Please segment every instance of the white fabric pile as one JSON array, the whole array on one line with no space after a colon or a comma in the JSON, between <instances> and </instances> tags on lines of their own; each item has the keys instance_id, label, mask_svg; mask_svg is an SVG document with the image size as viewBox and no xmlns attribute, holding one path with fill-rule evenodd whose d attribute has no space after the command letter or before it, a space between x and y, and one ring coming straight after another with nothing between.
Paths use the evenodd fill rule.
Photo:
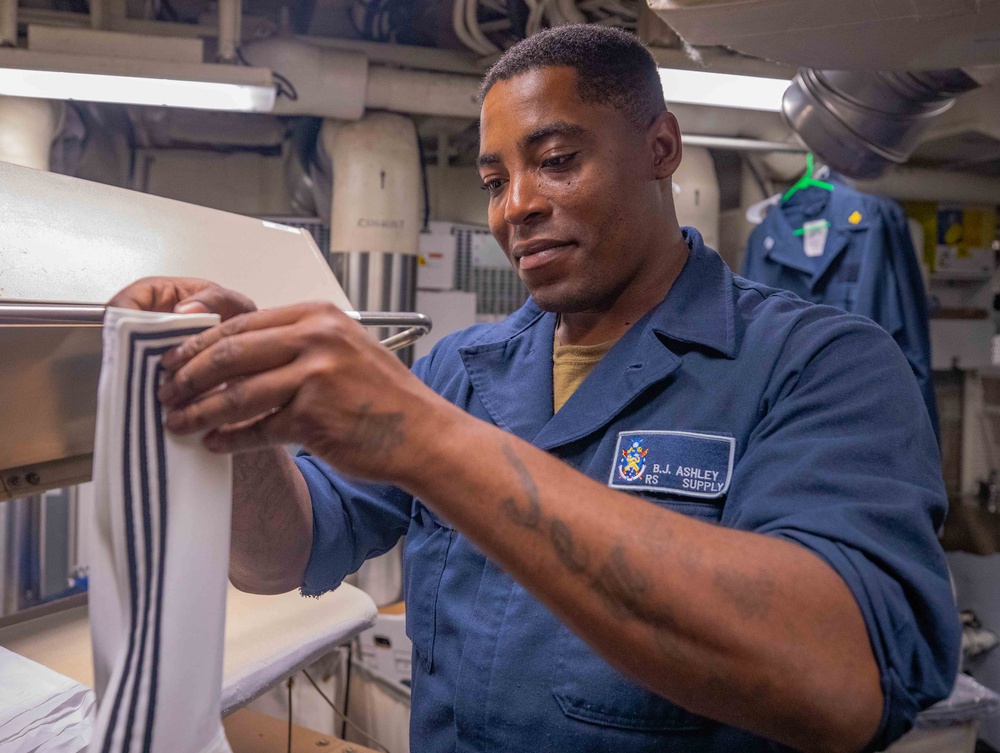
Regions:
<instances>
[{"instance_id":1,"label":"white fabric pile","mask_svg":"<svg viewBox=\"0 0 1000 753\"><path fill-rule=\"evenodd\" d=\"M0 647L0 749L5 753L79 753L87 748L90 741L95 698L92 690L43 666Z\"/></svg>"}]
</instances>

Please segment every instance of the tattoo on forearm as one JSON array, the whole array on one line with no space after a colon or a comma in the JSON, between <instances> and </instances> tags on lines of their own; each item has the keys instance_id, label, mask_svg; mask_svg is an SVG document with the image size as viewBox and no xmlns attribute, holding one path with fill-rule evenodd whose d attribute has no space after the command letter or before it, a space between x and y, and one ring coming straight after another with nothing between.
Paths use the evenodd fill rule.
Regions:
<instances>
[{"instance_id":1,"label":"tattoo on forearm","mask_svg":"<svg viewBox=\"0 0 1000 753\"><path fill-rule=\"evenodd\" d=\"M672 611L668 607L655 603L655 596L649 579L630 565L624 545L619 544L611 552L608 558L590 580L591 586L610 610L622 619L638 619L658 628L667 628L674 624ZM547 528L550 542L561 563L574 575L586 575L591 562L590 551L576 540L569 524L557 518L546 520L543 515L540 494L527 467L512 449L505 445L503 449L509 465L517 476L521 501L513 496L501 500L501 507L513 522L527 529L535 530Z\"/></svg>"},{"instance_id":2,"label":"tattoo on forearm","mask_svg":"<svg viewBox=\"0 0 1000 753\"><path fill-rule=\"evenodd\" d=\"M629 564L622 546L618 545L611 552L608 559L598 571L593 581L594 588L609 606L621 613L621 616L643 617L648 610L649 583L641 574L634 571Z\"/></svg>"},{"instance_id":3,"label":"tattoo on forearm","mask_svg":"<svg viewBox=\"0 0 1000 753\"><path fill-rule=\"evenodd\" d=\"M714 576L714 585L719 592L726 597L738 612L746 619L763 620L769 616L775 589L774 579L768 572L761 570L755 576L749 577L735 570L718 570Z\"/></svg>"},{"instance_id":4,"label":"tattoo on forearm","mask_svg":"<svg viewBox=\"0 0 1000 753\"><path fill-rule=\"evenodd\" d=\"M653 640L664 657L674 658L676 650L675 630L677 625L675 615L671 607L656 598L648 578L630 566L624 547L617 545L592 581L594 590L602 599L610 611L622 620L635 619L650 626Z\"/></svg>"},{"instance_id":5,"label":"tattoo on forearm","mask_svg":"<svg viewBox=\"0 0 1000 753\"><path fill-rule=\"evenodd\" d=\"M389 453L405 442L402 427L404 416L402 412L378 413L372 412L372 402L362 405L351 431L347 435L346 442L358 451L384 455Z\"/></svg>"},{"instance_id":6,"label":"tattoo on forearm","mask_svg":"<svg viewBox=\"0 0 1000 753\"><path fill-rule=\"evenodd\" d=\"M508 462L517 475L521 491L524 497L524 503L519 503L515 497L507 497L501 501L501 505L511 520L523 527L535 530L540 525L542 518L540 496L537 487L525 465L509 446L504 445L504 452Z\"/></svg>"},{"instance_id":7,"label":"tattoo on forearm","mask_svg":"<svg viewBox=\"0 0 1000 753\"><path fill-rule=\"evenodd\" d=\"M586 571L589 560L589 553L586 548L575 542L571 528L564 522L554 518L550 524L550 540L560 560L568 570L575 574L580 574Z\"/></svg>"},{"instance_id":8,"label":"tattoo on forearm","mask_svg":"<svg viewBox=\"0 0 1000 753\"><path fill-rule=\"evenodd\" d=\"M521 503L513 496L501 500L501 505L509 518L518 525L530 529L538 529L543 523L540 496L537 487L526 466L509 446L505 445L503 449L508 462L517 476L523 499ZM549 538L561 562L572 572L578 574L586 570L589 558L586 549L576 543L570 528L565 522L554 518L549 524Z\"/></svg>"}]
</instances>

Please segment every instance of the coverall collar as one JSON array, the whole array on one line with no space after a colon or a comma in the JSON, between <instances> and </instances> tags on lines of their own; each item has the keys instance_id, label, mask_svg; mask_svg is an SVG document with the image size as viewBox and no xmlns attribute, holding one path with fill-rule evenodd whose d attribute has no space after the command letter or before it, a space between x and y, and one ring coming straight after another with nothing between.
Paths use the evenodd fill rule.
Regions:
<instances>
[{"instance_id":1,"label":"coverall collar","mask_svg":"<svg viewBox=\"0 0 1000 753\"><path fill-rule=\"evenodd\" d=\"M690 251L687 262L664 300L638 321L618 341L557 414L553 415L552 376L552 352L556 316L540 310L531 298L516 314L489 331L483 340L461 348L460 353L476 394L496 424L546 450L572 442L602 428L649 388L670 376L682 363L669 345L679 343L700 347L727 358L735 357L737 349L731 272L715 252L706 248L699 232L691 228L682 229Z\"/></svg>"},{"instance_id":2,"label":"coverall collar","mask_svg":"<svg viewBox=\"0 0 1000 753\"><path fill-rule=\"evenodd\" d=\"M869 219L860 213L861 202L857 200L858 194L845 186L838 185L832 193L821 189L807 189L797 194L784 206L800 208L806 218L826 219L830 224L822 256L812 258L805 256L803 237L797 236L781 204L775 206L768 212L765 222L770 248L766 250L768 258L809 275L810 290L814 290L833 263L849 244L854 231L869 229Z\"/></svg>"}]
</instances>

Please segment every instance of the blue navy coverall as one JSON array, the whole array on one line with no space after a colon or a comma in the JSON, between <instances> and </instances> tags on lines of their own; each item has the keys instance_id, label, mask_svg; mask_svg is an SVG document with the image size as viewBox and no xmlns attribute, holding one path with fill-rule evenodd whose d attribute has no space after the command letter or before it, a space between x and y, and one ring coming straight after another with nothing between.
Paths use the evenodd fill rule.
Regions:
<instances>
[{"instance_id":1,"label":"blue navy coverall","mask_svg":"<svg viewBox=\"0 0 1000 753\"><path fill-rule=\"evenodd\" d=\"M669 432L677 464L697 458L711 438L732 445L734 454L720 463L727 490L715 498L637 487L628 491L668 510L707 522L785 539L812 550L841 575L861 609L881 676L886 705L873 750L904 732L920 709L949 693L956 671L960 635L943 554L935 536L947 508L935 438L910 367L890 337L870 321L735 277L693 229L684 229L691 257L666 298L620 339L559 412L553 415L552 358L555 318L530 302L501 324L478 325L444 339L413 370L434 390L472 414L540 447L603 484L617 478L620 433ZM398 489L342 479L321 461L305 454L296 459L312 494L315 540L301 591L312 596L333 588L368 557L386 551L404 534L407 631L414 644L411 746L418 753L485 751L771 752L782 748L740 730L699 717L639 687L604 662L524 589L428 507ZM468 452L485 465L498 462L469 448Z\"/></svg>"},{"instance_id":2,"label":"blue navy coverall","mask_svg":"<svg viewBox=\"0 0 1000 753\"><path fill-rule=\"evenodd\" d=\"M792 292L808 301L827 304L874 320L893 337L910 363L937 434L938 418L932 375L928 312L925 288L904 212L894 201L858 192L837 182L833 192L811 187L797 193L786 202L770 208L762 224L750 236L742 272L746 278ZM830 225L822 255L807 257L802 238L793 233L808 220L828 220Z\"/></svg>"}]
</instances>

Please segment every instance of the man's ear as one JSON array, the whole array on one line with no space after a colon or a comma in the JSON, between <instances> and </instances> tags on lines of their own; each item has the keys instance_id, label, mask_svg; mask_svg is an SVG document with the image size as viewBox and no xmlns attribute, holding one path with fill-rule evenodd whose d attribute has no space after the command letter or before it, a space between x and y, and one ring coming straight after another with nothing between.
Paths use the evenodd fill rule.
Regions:
<instances>
[{"instance_id":1,"label":"man's ear","mask_svg":"<svg viewBox=\"0 0 1000 753\"><path fill-rule=\"evenodd\" d=\"M648 131L653 159L653 166L656 180L669 179L676 171L681 161L682 155L682 146L680 128L677 120L673 113L665 111L655 118Z\"/></svg>"}]
</instances>

